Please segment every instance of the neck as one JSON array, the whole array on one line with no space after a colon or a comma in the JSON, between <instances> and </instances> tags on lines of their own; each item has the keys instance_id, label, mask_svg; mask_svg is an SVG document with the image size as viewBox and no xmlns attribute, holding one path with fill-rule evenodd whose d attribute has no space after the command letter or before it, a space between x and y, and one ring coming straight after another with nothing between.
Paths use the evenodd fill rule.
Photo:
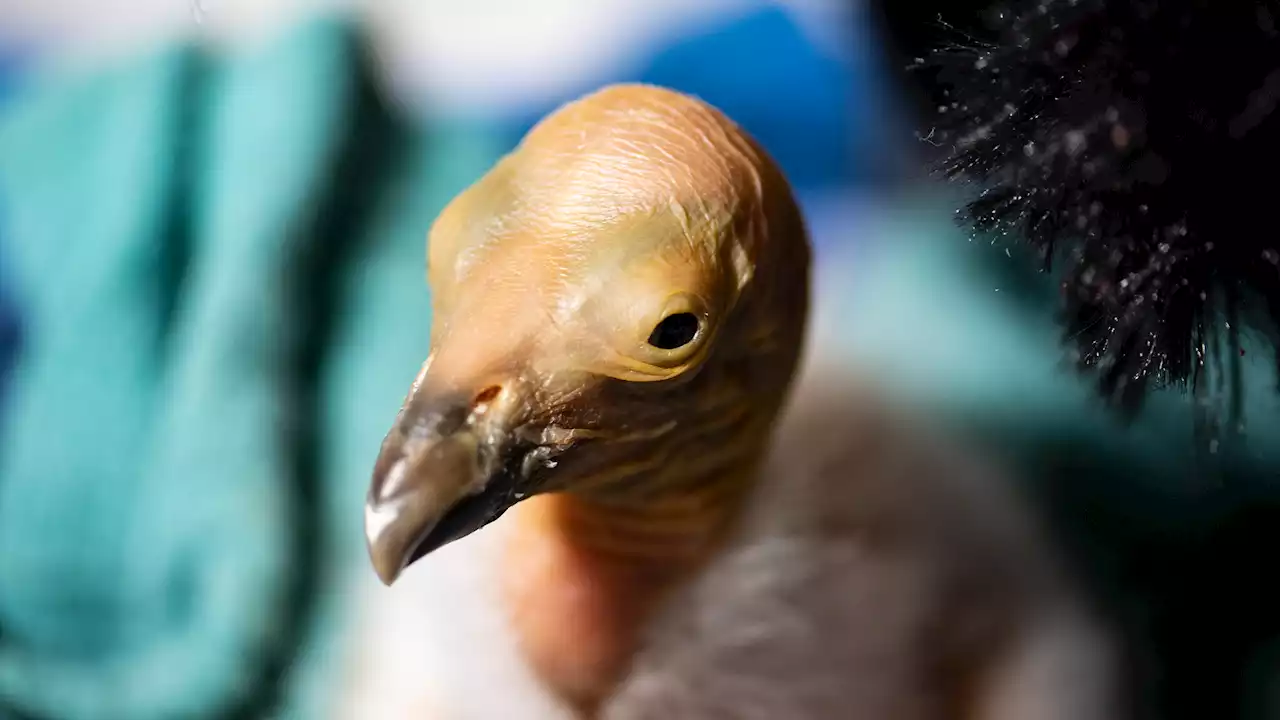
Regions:
<instances>
[{"instance_id":1,"label":"neck","mask_svg":"<svg viewBox=\"0 0 1280 720\"><path fill-rule=\"evenodd\" d=\"M589 717L627 671L642 631L655 609L672 590L698 570L720 546L738 516L755 474L754 461L697 484L680 484L662 497L623 500L584 494L556 493L533 497L512 509L513 525L503 579L505 599L518 642L538 676Z\"/></svg>"}]
</instances>

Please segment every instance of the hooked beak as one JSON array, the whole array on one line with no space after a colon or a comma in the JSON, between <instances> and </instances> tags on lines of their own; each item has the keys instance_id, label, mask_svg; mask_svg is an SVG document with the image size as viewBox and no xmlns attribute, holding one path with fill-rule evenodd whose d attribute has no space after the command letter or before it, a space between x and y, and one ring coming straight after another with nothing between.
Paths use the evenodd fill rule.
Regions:
<instances>
[{"instance_id":1,"label":"hooked beak","mask_svg":"<svg viewBox=\"0 0 1280 720\"><path fill-rule=\"evenodd\" d=\"M508 460L519 455L502 412L489 405L499 391L494 388L476 397L442 395L428 391L421 382L415 386L394 425L382 443L366 500L365 525L368 548L376 573L385 584L391 585L405 568L422 557L493 522L515 502L520 463Z\"/></svg>"}]
</instances>

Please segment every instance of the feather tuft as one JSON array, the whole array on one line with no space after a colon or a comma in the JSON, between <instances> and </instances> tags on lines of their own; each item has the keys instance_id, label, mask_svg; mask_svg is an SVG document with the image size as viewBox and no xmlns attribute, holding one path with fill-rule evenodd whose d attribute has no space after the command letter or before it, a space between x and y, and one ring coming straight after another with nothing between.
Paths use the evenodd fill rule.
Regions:
<instances>
[{"instance_id":1,"label":"feather tuft","mask_svg":"<svg viewBox=\"0 0 1280 720\"><path fill-rule=\"evenodd\" d=\"M1239 327L1242 320L1280 349L1280 233L1273 207L1280 197L1280 3L1233 0L1036 0L1000 3L988 18L989 40L970 36L917 62L943 98L933 139L949 151L940 169L946 177L977 182L980 192L959 214L977 233L1012 236L1038 250L1046 269L1063 262L1061 307L1066 339L1080 366L1096 374L1101 394L1136 413L1149 387L1172 385L1203 391L1206 379L1227 389L1230 414L1240 413Z\"/></svg>"}]
</instances>

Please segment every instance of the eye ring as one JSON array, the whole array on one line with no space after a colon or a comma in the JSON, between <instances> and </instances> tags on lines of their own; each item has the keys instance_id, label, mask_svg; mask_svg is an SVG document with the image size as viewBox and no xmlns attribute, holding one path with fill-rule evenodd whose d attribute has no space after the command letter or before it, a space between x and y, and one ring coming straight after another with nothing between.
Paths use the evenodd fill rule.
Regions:
<instances>
[{"instance_id":1,"label":"eye ring","mask_svg":"<svg viewBox=\"0 0 1280 720\"><path fill-rule=\"evenodd\" d=\"M647 340L649 345L660 350L668 351L676 350L689 344L697 338L701 330L701 322L696 314L686 311L672 313L664 317L653 329Z\"/></svg>"}]
</instances>

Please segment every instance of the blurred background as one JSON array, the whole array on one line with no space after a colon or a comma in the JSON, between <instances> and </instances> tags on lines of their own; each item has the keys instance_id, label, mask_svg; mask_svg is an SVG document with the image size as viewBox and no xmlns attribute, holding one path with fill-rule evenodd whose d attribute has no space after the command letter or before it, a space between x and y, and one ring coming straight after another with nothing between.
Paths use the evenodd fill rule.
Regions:
<instances>
[{"instance_id":1,"label":"blurred background","mask_svg":"<svg viewBox=\"0 0 1280 720\"><path fill-rule=\"evenodd\" d=\"M899 72L936 26L937 7L852 0L468 0L96 0L11 0L0 4L0 719L324 718L342 678L357 592L375 581L364 556L361 506L376 450L427 350L429 294L423 283L423 241L433 216L555 106L612 81L646 81L700 95L738 121L775 156L799 192L818 251L818 340L864 368L905 402L921 404L1036 471L1049 521L1058 524L1122 634L1161 639L1161 672L1141 676L1152 687L1195 681L1224 718L1237 716L1222 697L1269 698L1271 652L1242 652L1208 670L1178 662L1275 634L1244 611L1276 599L1253 588L1245 608L1221 603L1250 593L1250 564L1221 563L1223 552L1251 559L1278 546L1256 528L1275 526L1272 505L1250 480L1224 488L1187 472L1193 437L1180 398L1128 429L1098 411L1087 384L1063 370L1049 282L1006 249L971 241L950 223L955 194L925 181L930 99ZM1280 442L1230 466L1241 478L1274 478ZM1215 617L1209 630L1163 635L1189 617ZM1163 598L1156 606L1124 600L1133 586ZM1274 401L1260 396L1255 414L1275 418ZM1165 716L1209 717L1190 705Z\"/></svg>"}]
</instances>

